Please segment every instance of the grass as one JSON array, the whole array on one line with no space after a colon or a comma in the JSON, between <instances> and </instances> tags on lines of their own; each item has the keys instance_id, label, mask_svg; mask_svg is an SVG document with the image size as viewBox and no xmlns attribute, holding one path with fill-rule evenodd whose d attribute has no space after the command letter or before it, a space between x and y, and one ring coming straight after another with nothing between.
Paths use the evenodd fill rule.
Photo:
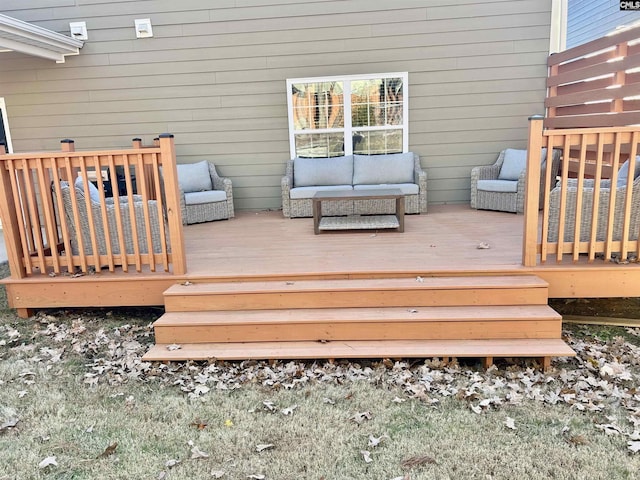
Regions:
<instances>
[{"instance_id":1,"label":"grass","mask_svg":"<svg viewBox=\"0 0 640 480\"><path fill-rule=\"evenodd\" d=\"M583 326L570 332L584 349L576 361L554 362L556 369L548 376L517 363L486 372L476 366L447 366L428 361L409 364L368 361L335 364L259 363L144 365L139 357L153 341L149 324L160 312L141 309L46 311L31 319L20 319L5 305L0 314L0 480L43 479L236 479L259 478L283 480L407 479L640 479L640 454L629 451L627 443L639 423L640 398L636 391L640 370L634 359L624 366L631 376L615 379L598 372L601 367L634 358L634 345L622 341L609 326L604 335ZM552 393L580 392L578 401L556 401ZM605 434L603 424L617 425L623 433ZM53 455L57 464L40 468L40 461Z\"/></svg>"}]
</instances>

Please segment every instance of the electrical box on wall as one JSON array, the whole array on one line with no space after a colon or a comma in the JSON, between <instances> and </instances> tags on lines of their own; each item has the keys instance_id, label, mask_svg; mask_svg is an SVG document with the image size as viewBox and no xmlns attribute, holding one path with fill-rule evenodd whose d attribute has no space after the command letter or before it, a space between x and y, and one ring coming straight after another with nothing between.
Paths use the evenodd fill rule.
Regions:
<instances>
[{"instance_id":1,"label":"electrical box on wall","mask_svg":"<svg viewBox=\"0 0 640 480\"><path fill-rule=\"evenodd\" d=\"M88 34L86 24L86 22L72 22L68 25L70 25L70 33L72 38L79 40L88 40Z\"/></svg>"}]
</instances>

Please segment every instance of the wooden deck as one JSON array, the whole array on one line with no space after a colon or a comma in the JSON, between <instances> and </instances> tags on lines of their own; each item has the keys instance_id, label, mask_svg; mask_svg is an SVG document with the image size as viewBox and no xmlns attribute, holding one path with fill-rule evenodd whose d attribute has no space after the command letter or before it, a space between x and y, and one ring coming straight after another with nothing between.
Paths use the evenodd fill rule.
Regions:
<instances>
[{"instance_id":1,"label":"wooden deck","mask_svg":"<svg viewBox=\"0 0 640 480\"><path fill-rule=\"evenodd\" d=\"M127 274L118 269L114 272L102 271L92 275L73 276L65 275L36 275L21 279L8 278L3 281L8 290L10 306L19 309L63 307L164 305L163 292L175 283L304 279L323 278L371 278L467 275L519 275L534 274L549 283L549 298L586 297L640 297L640 264L620 265L600 260L590 263L581 258L577 263L565 260L561 265L551 262L533 267L522 267L522 246L523 216L509 213L471 210L467 205L430 206L428 214L406 216L406 232L386 231L362 231L330 232L314 235L312 218L285 219L280 212L239 212L235 219L184 226L187 273L180 275L159 272ZM490 248L477 248L484 243Z\"/></svg>"}]
</instances>

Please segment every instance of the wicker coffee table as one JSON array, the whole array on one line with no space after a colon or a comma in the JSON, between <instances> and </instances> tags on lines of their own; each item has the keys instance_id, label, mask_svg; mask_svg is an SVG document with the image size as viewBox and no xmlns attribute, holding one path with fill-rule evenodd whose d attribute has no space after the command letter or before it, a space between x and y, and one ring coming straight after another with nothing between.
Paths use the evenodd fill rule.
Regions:
<instances>
[{"instance_id":1,"label":"wicker coffee table","mask_svg":"<svg viewBox=\"0 0 640 480\"><path fill-rule=\"evenodd\" d=\"M314 232L318 235L321 231L336 230L362 230L395 229L399 232L404 232L404 216L405 210L404 195L400 189L384 189L382 190L341 190L317 192L312 198L314 225ZM329 201L344 201L347 200L395 200L396 205L395 214L385 215L354 215L331 217L322 217L322 203Z\"/></svg>"}]
</instances>

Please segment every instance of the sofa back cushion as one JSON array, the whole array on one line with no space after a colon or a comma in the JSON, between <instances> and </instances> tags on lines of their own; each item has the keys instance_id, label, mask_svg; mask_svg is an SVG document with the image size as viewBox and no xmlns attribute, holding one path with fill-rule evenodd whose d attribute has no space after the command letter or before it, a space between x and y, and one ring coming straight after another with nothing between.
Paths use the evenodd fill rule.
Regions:
<instances>
[{"instance_id":1,"label":"sofa back cushion","mask_svg":"<svg viewBox=\"0 0 640 480\"><path fill-rule=\"evenodd\" d=\"M628 179L629 173L629 159L622 164L618 171L618 176L616 184L617 188L623 188L627 186ZM636 157L634 176L633 179L635 180L640 174L640 156Z\"/></svg>"},{"instance_id":2,"label":"sofa back cushion","mask_svg":"<svg viewBox=\"0 0 640 480\"><path fill-rule=\"evenodd\" d=\"M184 193L203 191L213 189L211 178L209 173L208 162L204 160L200 162L189 164L177 164L177 170L178 182Z\"/></svg>"},{"instance_id":3,"label":"sofa back cushion","mask_svg":"<svg viewBox=\"0 0 640 480\"><path fill-rule=\"evenodd\" d=\"M506 149L505 152L503 162L499 174L498 179L505 180L517 181L520 174L526 167L527 152L526 150Z\"/></svg>"},{"instance_id":4,"label":"sofa back cushion","mask_svg":"<svg viewBox=\"0 0 640 480\"><path fill-rule=\"evenodd\" d=\"M414 156L412 152L407 153L376 155L354 155L353 185L380 184L391 184L414 183Z\"/></svg>"},{"instance_id":5,"label":"sofa back cushion","mask_svg":"<svg viewBox=\"0 0 640 480\"><path fill-rule=\"evenodd\" d=\"M294 187L334 185L351 185L353 174L353 154L346 156L325 158L301 158L299 157L294 159Z\"/></svg>"},{"instance_id":6,"label":"sofa back cushion","mask_svg":"<svg viewBox=\"0 0 640 480\"><path fill-rule=\"evenodd\" d=\"M98 188L91 182L89 182L89 195L92 202L96 203L100 203L100 194ZM86 190L85 192L83 178L80 176L78 176L75 181L74 186L79 189L86 195Z\"/></svg>"}]
</instances>

